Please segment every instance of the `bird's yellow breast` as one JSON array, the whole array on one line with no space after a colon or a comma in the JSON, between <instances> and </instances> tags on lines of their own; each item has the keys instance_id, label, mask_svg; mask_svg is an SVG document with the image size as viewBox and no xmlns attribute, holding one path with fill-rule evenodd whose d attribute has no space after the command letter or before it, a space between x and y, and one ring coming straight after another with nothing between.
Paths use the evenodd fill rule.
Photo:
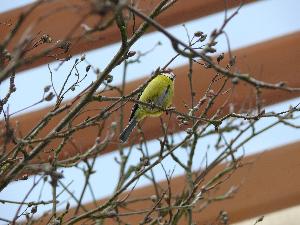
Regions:
<instances>
[{"instance_id":1,"label":"bird's yellow breast","mask_svg":"<svg viewBox=\"0 0 300 225\"><path fill-rule=\"evenodd\" d=\"M172 103L172 99L174 92L174 84L173 80L168 77L168 76L160 74L151 81L149 83L144 90L141 95L139 99L142 102L149 103L160 106L163 108L165 108L169 107ZM139 106L136 113L138 120L140 120L147 116L159 116L162 114L162 110L159 109L154 107Z\"/></svg>"}]
</instances>

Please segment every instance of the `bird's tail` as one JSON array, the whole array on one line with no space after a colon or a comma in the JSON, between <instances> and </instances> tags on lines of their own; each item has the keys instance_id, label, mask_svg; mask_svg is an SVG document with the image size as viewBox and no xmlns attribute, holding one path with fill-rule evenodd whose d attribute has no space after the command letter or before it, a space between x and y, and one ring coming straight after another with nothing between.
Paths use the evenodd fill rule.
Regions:
<instances>
[{"instance_id":1,"label":"bird's tail","mask_svg":"<svg viewBox=\"0 0 300 225\"><path fill-rule=\"evenodd\" d=\"M136 118L134 116L130 121L129 123L122 132L119 137L120 141L122 142L126 142L134 128L135 128L138 122Z\"/></svg>"}]
</instances>

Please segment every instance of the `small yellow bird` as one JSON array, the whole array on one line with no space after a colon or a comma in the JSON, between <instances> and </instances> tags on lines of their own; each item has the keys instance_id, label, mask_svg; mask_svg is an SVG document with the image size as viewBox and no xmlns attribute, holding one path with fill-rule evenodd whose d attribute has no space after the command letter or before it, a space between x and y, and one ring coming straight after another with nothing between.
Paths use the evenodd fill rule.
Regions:
<instances>
[{"instance_id":1,"label":"small yellow bird","mask_svg":"<svg viewBox=\"0 0 300 225\"><path fill-rule=\"evenodd\" d=\"M163 111L154 106L159 106L165 109L171 106L174 93L174 85L175 75L170 71L164 71L159 74L152 80L149 83L145 88L139 98L139 101L147 103L153 104L153 107L146 106L137 104L137 102L133 107L131 113L130 120L129 118L129 123L119 136L120 142L126 142L131 133L139 121L143 120L144 118L149 116L152 117L157 117L161 115Z\"/></svg>"}]
</instances>

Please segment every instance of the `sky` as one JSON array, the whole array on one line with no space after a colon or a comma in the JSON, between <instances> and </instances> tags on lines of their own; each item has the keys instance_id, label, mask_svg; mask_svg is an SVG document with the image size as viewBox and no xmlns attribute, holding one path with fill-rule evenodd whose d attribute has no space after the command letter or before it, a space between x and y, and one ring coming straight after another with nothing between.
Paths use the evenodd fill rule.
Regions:
<instances>
[{"instance_id":1,"label":"sky","mask_svg":"<svg viewBox=\"0 0 300 225\"><path fill-rule=\"evenodd\" d=\"M269 0L267 1L262 1L244 6L239 13L229 24L225 31L229 34L232 50L247 46L276 37L288 34L300 30L300 2L296 0ZM22 72L16 77L16 81L17 91L10 100L10 112L14 112L23 108L39 100L43 89L50 81L49 73L46 66L40 66L40 67ZM146 51L152 48L158 41L162 43L156 50L142 59L141 63L135 65L129 68L129 74L128 81L137 79L152 72L157 67L164 64L174 55L174 51L170 51L170 43L164 36L156 32L146 35L133 46L132 50ZM246 155L256 153L277 146L283 145L300 139L300 132L284 126L279 126L254 139L244 147ZM109 195L115 183L117 182L116 177L111 176L104 172L109 168L112 174L117 174L118 167L113 165L114 157L118 157L118 153L111 153L97 158L95 166L97 174L93 175L91 184L96 190L95 194L98 199ZM185 25L190 33L200 30L208 34L216 27L222 24L224 13L218 13L199 19L186 22ZM93 64L97 65L100 69L104 67L109 60L115 53L120 45L118 43L86 53L87 60ZM30 178L29 180L11 184L0 193L0 199L9 199L20 200L25 194L32 183L34 178ZM78 169L71 168L64 170L65 179L64 184L72 182L70 187L75 191L83 185L82 177ZM19 1L1 0L0 7L0 12L10 9L29 2L25 0ZM267 108L266 111L279 111L287 108L291 105L295 105L300 102L299 98L275 105ZM16 205L0 205L0 217L12 218ZM186 41L186 36L183 25L168 28L168 31L175 35L179 39ZM168 158L163 163L167 170L173 170L175 167L174 175L179 175L183 172L172 160ZM54 75L57 83L63 82L59 75L67 73L75 59L74 57L73 61L64 65L58 73ZM117 84L121 82L121 67L120 67L111 72L114 77L114 83ZM218 52L223 52L227 49L225 39L220 38L217 47ZM43 194L45 200L51 199L51 192L50 185L46 183ZM164 179L161 167L156 167L155 172L159 180ZM187 63L187 59L180 58L171 66L174 67ZM0 97L5 94L8 83L4 82L0 89ZM154 152L159 146L158 141L151 141L149 144ZM138 161L141 155L135 153L130 160L131 164ZM141 179L137 186L140 187L150 183L145 179ZM200 141L202 146L207 146L211 140L204 139ZM186 158L184 151L178 151L176 154L183 159ZM92 76L86 79L83 87L96 78ZM211 151L208 160L213 160L216 155L215 151ZM42 104L29 110L36 110L52 103ZM258 124L258 127L262 127L273 121L269 120ZM37 192L28 197L28 201L32 200L36 200ZM91 201L91 195L87 194L84 199L84 203ZM195 158L203 158L201 151L197 151ZM39 207L39 213L47 209L47 207ZM68 200L68 196L63 194L60 199ZM58 63L51 63L50 67L55 68ZM77 93L75 92L67 97L71 98ZM177 137L179 140L183 133L179 133ZM101 183L98 181L106 181Z\"/></svg>"}]
</instances>

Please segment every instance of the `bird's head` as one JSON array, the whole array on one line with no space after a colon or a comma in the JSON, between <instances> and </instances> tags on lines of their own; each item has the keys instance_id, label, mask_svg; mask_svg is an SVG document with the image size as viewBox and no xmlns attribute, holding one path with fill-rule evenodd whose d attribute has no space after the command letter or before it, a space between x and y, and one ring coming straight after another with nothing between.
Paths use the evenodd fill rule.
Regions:
<instances>
[{"instance_id":1,"label":"bird's head","mask_svg":"<svg viewBox=\"0 0 300 225\"><path fill-rule=\"evenodd\" d=\"M176 76L173 72L169 70L170 71L164 71L163 70L162 75L166 76L172 80L173 81L174 81Z\"/></svg>"}]
</instances>

